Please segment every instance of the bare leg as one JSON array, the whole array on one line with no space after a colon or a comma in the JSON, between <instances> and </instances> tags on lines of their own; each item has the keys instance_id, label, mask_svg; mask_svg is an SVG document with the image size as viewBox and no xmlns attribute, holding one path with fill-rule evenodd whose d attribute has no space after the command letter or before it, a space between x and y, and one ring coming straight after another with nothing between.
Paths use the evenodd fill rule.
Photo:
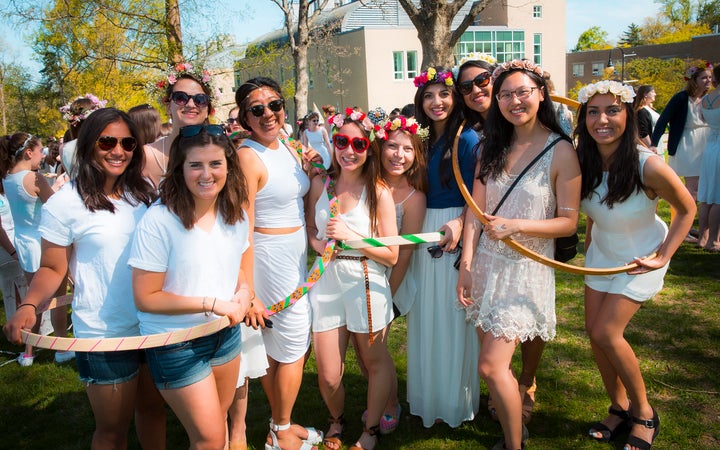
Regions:
<instances>
[{"instance_id":1,"label":"bare leg","mask_svg":"<svg viewBox=\"0 0 720 450\"><path fill-rule=\"evenodd\" d=\"M715 250L720 251L720 204L711 204L708 213L708 239L705 248L711 250Z\"/></svg>"},{"instance_id":2,"label":"bare leg","mask_svg":"<svg viewBox=\"0 0 720 450\"><path fill-rule=\"evenodd\" d=\"M521 400L516 379L510 368L510 363L517 344L513 341L509 342L502 338L497 339L490 333L483 333L481 329L477 328L478 335L481 343L481 349L478 364L478 370L480 375L487 384L494 401L498 418L502 426L506 448L513 449L521 449L522 433L522 421Z\"/></svg>"},{"instance_id":3,"label":"bare leg","mask_svg":"<svg viewBox=\"0 0 720 450\"><path fill-rule=\"evenodd\" d=\"M236 449L243 450L247 449L246 426L245 420L247 415L249 378L246 377L243 385L236 389L234 399L229 411L229 440L230 450Z\"/></svg>"},{"instance_id":4,"label":"bare leg","mask_svg":"<svg viewBox=\"0 0 720 450\"><path fill-rule=\"evenodd\" d=\"M395 417L398 412L399 401L398 392L398 387L397 372L393 370L393 374L388 401L384 408L383 415L386 415ZM367 380L368 377L368 371L361 357L357 361L360 371ZM350 338L354 349L358 349L358 342L357 344L358 335L352 332ZM386 328L386 334L389 334L391 323Z\"/></svg>"},{"instance_id":5,"label":"bare leg","mask_svg":"<svg viewBox=\"0 0 720 450\"><path fill-rule=\"evenodd\" d=\"M709 231L709 213L711 205L704 203L700 203L698 208L699 222L699 230L698 247L708 247Z\"/></svg>"},{"instance_id":6,"label":"bare leg","mask_svg":"<svg viewBox=\"0 0 720 450\"><path fill-rule=\"evenodd\" d=\"M165 402L160 394L153 381L147 364L141 364L137 390L137 398L135 408L135 425L136 431L140 444L143 449L155 449L162 450L166 448L166 419Z\"/></svg>"},{"instance_id":7,"label":"bare leg","mask_svg":"<svg viewBox=\"0 0 720 450\"><path fill-rule=\"evenodd\" d=\"M321 332L313 332L313 338L318 374L319 388L324 401L329 411L331 417L338 419L344 414L345 391L342 382L344 372L345 358L348 344L349 334L345 326L337 329ZM326 435L331 436L342 432L342 423L332 423ZM330 446L326 443L325 447L334 450L339 447Z\"/></svg>"},{"instance_id":8,"label":"bare leg","mask_svg":"<svg viewBox=\"0 0 720 450\"><path fill-rule=\"evenodd\" d=\"M138 381L137 377L127 382L101 385L95 384L86 385L86 390L91 406L95 420L95 430L93 434L91 448L95 450L106 449L126 449L128 433L135 405Z\"/></svg>"}]
</instances>

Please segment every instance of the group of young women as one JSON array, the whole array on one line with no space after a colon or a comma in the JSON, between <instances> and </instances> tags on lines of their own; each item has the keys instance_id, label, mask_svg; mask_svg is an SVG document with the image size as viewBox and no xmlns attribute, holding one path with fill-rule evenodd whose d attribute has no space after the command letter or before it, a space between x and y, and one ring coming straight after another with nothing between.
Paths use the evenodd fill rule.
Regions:
<instances>
[{"instance_id":1,"label":"group of young women","mask_svg":"<svg viewBox=\"0 0 720 450\"><path fill-rule=\"evenodd\" d=\"M145 143L129 115L110 107L93 112L79 134L75 159L78 175L47 202L42 211L42 260L23 303L3 329L14 343L34 324L36 307L53 293L69 268L76 282L73 313L76 337L99 338L154 334L206 324L220 316L229 317L230 326L208 336L142 351L77 353L78 368L97 421L92 447L125 446L132 414L143 447L164 448L164 401L172 408L187 431L192 448L246 448L247 377L260 378L272 410L265 449L342 448L346 418L343 376L347 346L352 342L368 384L363 431L350 449L371 449L398 426L401 411L395 367L386 345L393 317L407 313L408 404L427 428L442 421L453 428L473 418L479 408L479 376L489 385L491 414L503 427L503 438L495 448L524 449L535 393L535 376L544 344L556 335L554 271L507 248L501 240L510 237L551 258L555 239L575 232L580 208L588 215L587 266L612 267L634 261L639 267L627 274L585 277L586 330L611 403L609 416L589 430L591 438L606 441L631 424L626 449L648 449L659 432L659 418L647 399L638 363L622 332L642 303L659 291L668 262L691 227L695 202L671 169L638 144L632 90L615 82L600 82L581 89L576 151L558 123L540 67L519 59L498 65L484 56L464 61L457 73L434 66L416 78L415 119L402 117L373 125L362 112L349 109L329 117L332 147L326 156L293 140L284 132L285 100L277 82L265 77L252 78L236 89L237 121L252 134L237 149L222 126L207 123L213 99L208 79L189 65L179 65L167 79L165 99L174 126L170 136L152 145L163 154L158 187L143 177ZM267 309L293 292L307 278L307 247L322 255L335 242L435 230L444 232L437 244L338 250L310 292L270 318ZM325 434L291 421L312 339L318 370L318 384L329 413L330 427ZM462 179L485 216L486 226L468 209L452 171L450 156L456 134ZM658 198L666 199L677 212L668 229L654 213ZM523 368L517 379L509 364L519 343L523 344Z\"/></svg>"}]
</instances>

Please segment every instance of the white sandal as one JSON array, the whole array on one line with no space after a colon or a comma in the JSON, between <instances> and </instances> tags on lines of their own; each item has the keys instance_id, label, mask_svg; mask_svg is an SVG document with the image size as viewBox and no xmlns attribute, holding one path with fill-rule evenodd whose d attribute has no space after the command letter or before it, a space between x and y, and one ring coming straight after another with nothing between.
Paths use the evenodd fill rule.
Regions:
<instances>
[{"instance_id":1,"label":"white sandal","mask_svg":"<svg viewBox=\"0 0 720 450\"><path fill-rule=\"evenodd\" d=\"M281 431L289 430L292 424L289 422L283 425L277 425L270 419L270 434L272 441L272 445L265 442L265 450L282 450L279 444L276 432ZM307 427L308 434L308 438L302 441L303 443L300 448L300 450L313 450L314 446L322 442L323 436L322 432L318 432L313 427ZM318 440L317 443L312 443L311 439L314 440Z\"/></svg>"}]
</instances>

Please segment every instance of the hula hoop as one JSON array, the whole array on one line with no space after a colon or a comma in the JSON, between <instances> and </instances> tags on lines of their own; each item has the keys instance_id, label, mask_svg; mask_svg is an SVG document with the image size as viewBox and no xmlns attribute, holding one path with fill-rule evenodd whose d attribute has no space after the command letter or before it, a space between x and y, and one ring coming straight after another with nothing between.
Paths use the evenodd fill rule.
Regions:
<instances>
[{"instance_id":1,"label":"hula hoop","mask_svg":"<svg viewBox=\"0 0 720 450\"><path fill-rule=\"evenodd\" d=\"M365 238L357 240L343 241L337 244L343 249L350 249L373 248L383 247L395 245L411 245L424 243L439 242L445 232L425 232L427 233L409 234L371 238Z\"/></svg>"},{"instance_id":2,"label":"hula hoop","mask_svg":"<svg viewBox=\"0 0 720 450\"><path fill-rule=\"evenodd\" d=\"M611 268L592 268L577 266L560 262L533 251L509 237L501 240L507 245L522 255L547 266L570 273L581 275L589 275L602 276L623 273L638 267L638 263L633 263L623 266ZM463 121L455 136L452 149L452 163L454 176L459 188L469 207L473 213L484 226L490 222L485 218L485 213L480 209L472 197L463 180L460 171L458 156L458 144L465 122ZM655 253L647 257L652 257L657 254Z\"/></svg>"}]
</instances>

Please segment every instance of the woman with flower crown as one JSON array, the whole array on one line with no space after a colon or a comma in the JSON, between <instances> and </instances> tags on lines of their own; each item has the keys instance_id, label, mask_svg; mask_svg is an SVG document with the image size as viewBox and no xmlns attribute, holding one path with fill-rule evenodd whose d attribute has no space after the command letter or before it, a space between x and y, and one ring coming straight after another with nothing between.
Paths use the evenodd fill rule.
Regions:
<instances>
[{"instance_id":1,"label":"woman with flower crown","mask_svg":"<svg viewBox=\"0 0 720 450\"><path fill-rule=\"evenodd\" d=\"M482 53L472 53L460 60L456 88L463 97L465 105L465 115L468 122L478 133L481 138L484 132L484 126L493 100L492 91L492 74L497 65L497 60L490 55ZM539 338L521 342L522 364L518 381L522 399L523 410L522 408L523 423L528 424L531 419L535 404L537 386L536 381L536 375L546 342ZM497 411L492 396L488 396L487 407L492 420L498 421Z\"/></svg>"},{"instance_id":2,"label":"woman with flower crown","mask_svg":"<svg viewBox=\"0 0 720 450\"><path fill-rule=\"evenodd\" d=\"M477 342L473 327L465 321L464 312L455 307L453 302L457 273L453 266L456 259L463 226L465 201L453 176L450 157L454 138L463 120L462 99L453 88L454 80L451 72L439 67L430 67L414 80L417 90L414 100L416 117L420 125L430 127L426 150L428 192L427 197L427 208L422 230L439 230L445 234L437 246L420 245L422 249L413 255L409 272L419 283L418 294L407 315L407 395L411 413L420 416L425 427L430 427L435 423L444 422L453 427L458 427L462 422L473 419L479 407L479 381L476 368ZM476 162L475 148L478 142L478 135L469 127L461 131L458 149L461 172L466 185L471 185Z\"/></svg>"},{"instance_id":3,"label":"woman with flower crown","mask_svg":"<svg viewBox=\"0 0 720 450\"><path fill-rule=\"evenodd\" d=\"M265 449L282 450L310 449L322 441L322 434L291 422L292 411L301 385L304 365L310 344L310 306L306 296L272 317L273 328L265 327L266 308L283 299L292 292L306 279L307 265L307 241L305 228L304 197L310 188L310 179L303 169L317 153L305 150L300 157L289 138L283 129L285 118L285 101L278 83L267 77L257 77L248 80L236 90L236 102L240 109L238 116L241 125L252 134L237 151L248 183L248 211L253 232L252 237L255 248L255 267L254 288L258 299L252 312L252 326L263 327L262 338L267 355L261 368L267 367L267 373L260 378L271 408L270 431L265 445ZM231 409L231 434L233 418Z\"/></svg>"},{"instance_id":4,"label":"woman with flower crown","mask_svg":"<svg viewBox=\"0 0 720 450\"><path fill-rule=\"evenodd\" d=\"M577 95L581 104L576 132L582 172L581 207L588 217L585 244L587 265L593 267L614 267L632 262L639 266L630 272L607 276L585 276L585 328L590 337L591 347L611 404L606 418L592 426L589 432L591 438L605 442L614 438L619 432L632 426L625 450L648 450L658 435L660 422L656 412L649 403L638 361L623 332L644 303L660 291L669 262L691 227L696 210L695 202L676 174L658 156L639 144L636 118L632 106L634 90L617 82L605 80L582 88ZM666 200L676 211L669 228L655 213L659 198Z\"/></svg>"},{"instance_id":5,"label":"woman with flower crown","mask_svg":"<svg viewBox=\"0 0 720 450\"><path fill-rule=\"evenodd\" d=\"M352 334L355 338L356 352L368 374L367 407L363 432L350 450L370 450L376 447L381 431L380 422L390 395L395 368L387 348L387 333L393 314L390 286L385 275L386 269L398 262L398 246L354 250L343 250L337 254L315 286L308 294L312 309L313 344L317 362L320 391L331 416L331 425L324 442L325 448L339 450L342 444L345 404L345 389L342 381L347 347ZM364 113L347 108L344 113L337 114L328 119L332 126L334 150L330 186L317 176L313 181L309 196L307 215L309 244L318 252L322 252L328 239L347 240L397 235L394 201L391 193L380 180L376 156L380 149L374 137L374 126ZM331 218L332 200L337 202L337 215Z\"/></svg>"},{"instance_id":6,"label":"woman with flower crown","mask_svg":"<svg viewBox=\"0 0 720 450\"><path fill-rule=\"evenodd\" d=\"M75 174L74 171L76 163L75 158L75 146L82 124L93 112L106 106L108 100L102 100L92 94L89 93L84 96L78 97L70 103L65 105L60 108L60 112L69 125L69 137L72 139L65 141L60 150L61 162L69 177L74 178Z\"/></svg>"},{"instance_id":7,"label":"woman with flower crown","mask_svg":"<svg viewBox=\"0 0 720 450\"><path fill-rule=\"evenodd\" d=\"M512 237L540 253L552 258L554 251L554 238L572 234L577 226L579 204L580 172L578 161L570 140L558 124L545 82L542 69L529 61L514 60L499 65L493 73L493 95L497 101L491 103L485 128L485 134L472 196L482 211L498 211L485 216L490 222L481 229L480 222L471 211L467 212L459 279L457 285L457 300L466 310L468 321L476 327L480 347L478 371L487 384L503 429L503 439L495 445L494 450L523 448L528 435L522 416L522 395L510 365L517 344L538 338L547 341L555 337L555 278L551 268L525 257L505 246L501 239Z\"/></svg>"},{"instance_id":8,"label":"woman with flower crown","mask_svg":"<svg viewBox=\"0 0 720 450\"><path fill-rule=\"evenodd\" d=\"M693 198L697 198L699 178L702 162L702 155L706 146L709 127L702 118L700 101L709 91L712 85L711 63L689 67L685 74L686 87L671 98L655 124L651 139L652 147L654 151L668 125L669 131L667 151L670 156L668 163L678 175L684 178L685 184ZM685 239L689 242L698 242L695 238L689 235Z\"/></svg>"},{"instance_id":9,"label":"woman with flower crown","mask_svg":"<svg viewBox=\"0 0 720 450\"><path fill-rule=\"evenodd\" d=\"M197 67L190 63L184 61L169 68L160 81L149 88L153 91L160 91L162 95L162 100L171 119L172 129L170 134L151 143L147 143L150 156L146 158L146 165L157 164L159 168L144 168L145 173L152 171L152 179L163 179L167 171L170 145L178 135L180 128L184 126L206 124L209 116L214 111L212 102L216 94L212 82L210 73L201 67ZM159 183L155 183L156 188L159 188Z\"/></svg>"}]
</instances>

